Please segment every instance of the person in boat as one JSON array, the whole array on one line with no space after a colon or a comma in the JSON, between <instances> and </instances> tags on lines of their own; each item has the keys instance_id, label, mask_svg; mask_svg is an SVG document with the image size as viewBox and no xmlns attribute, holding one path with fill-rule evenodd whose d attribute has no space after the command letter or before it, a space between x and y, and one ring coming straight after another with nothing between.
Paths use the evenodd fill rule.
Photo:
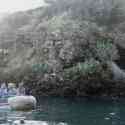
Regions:
<instances>
[{"instance_id":1,"label":"person in boat","mask_svg":"<svg viewBox=\"0 0 125 125\"><path fill-rule=\"evenodd\" d=\"M4 97L8 96L7 87L6 83L2 83L0 89L0 97Z\"/></svg>"},{"instance_id":2,"label":"person in boat","mask_svg":"<svg viewBox=\"0 0 125 125\"><path fill-rule=\"evenodd\" d=\"M24 84L22 81L21 84L20 82L17 90L17 95L20 95L18 96L22 95L26 95Z\"/></svg>"},{"instance_id":3,"label":"person in boat","mask_svg":"<svg viewBox=\"0 0 125 125\"><path fill-rule=\"evenodd\" d=\"M17 91L16 87L14 83L9 83L8 86L8 96L13 96L17 95Z\"/></svg>"}]
</instances>

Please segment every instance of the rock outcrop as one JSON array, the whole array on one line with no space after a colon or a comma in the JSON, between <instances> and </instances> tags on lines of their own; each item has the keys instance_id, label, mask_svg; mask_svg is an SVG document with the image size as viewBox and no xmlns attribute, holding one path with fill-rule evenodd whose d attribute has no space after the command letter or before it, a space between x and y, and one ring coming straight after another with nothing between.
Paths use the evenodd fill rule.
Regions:
<instances>
[{"instance_id":1,"label":"rock outcrop","mask_svg":"<svg viewBox=\"0 0 125 125\"><path fill-rule=\"evenodd\" d=\"M113 79L116 80L124 80L125 82L125 74L124 70L123 70L114 62L110 62L108 63L110 68L113 75Z\"/></svg>"}]
</instances>

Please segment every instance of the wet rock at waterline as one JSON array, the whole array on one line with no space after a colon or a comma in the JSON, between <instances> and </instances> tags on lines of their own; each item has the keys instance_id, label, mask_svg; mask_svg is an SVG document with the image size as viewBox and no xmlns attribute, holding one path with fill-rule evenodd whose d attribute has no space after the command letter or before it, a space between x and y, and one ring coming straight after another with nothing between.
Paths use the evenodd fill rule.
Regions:
<instances>
[{"instance_id":1,"label":"wet rock at waterline","mask_svg":"<svg viewBox=\"0 0 125 125\"><path fill-rule=\"evenodd\" d=\"M14 97L10 97L8 100L8 104L10 105L11 109L16 110L31 110L35 108L36 106L36 102L37 104L36 98L32 96L16 96Z\"/></svg>"}]
</instances>

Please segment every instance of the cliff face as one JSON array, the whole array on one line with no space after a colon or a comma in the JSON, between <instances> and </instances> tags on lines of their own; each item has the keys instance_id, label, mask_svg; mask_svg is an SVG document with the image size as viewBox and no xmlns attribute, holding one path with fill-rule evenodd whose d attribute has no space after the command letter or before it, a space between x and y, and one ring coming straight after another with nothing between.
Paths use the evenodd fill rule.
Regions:
<instances>
[{"instance_id":1,"label":"cliff face","mask_svg":"<svg viewBox=\"0 0 125 125\"><path fill-rule=\"evenodd\" d=\"M117 82L113 84L112 79L113 81L112 72L108 67L107 64L108 61L112 61L121 60L123 55L121 51L117 51L119 50L117 46L124 46L124 21L125 17L124 12L124 8L119 4L115 2L104 0L101 3L100 0L73 0L69 1L65 0L60 1L56 0L57 1L49 1L48 6L39 8L38 9L15 13L6 17L3 22L0 22L0 45L1 49L0 54L0 73L1 71L0 79L4 80L17 82L21 80L25 81L27 89L31 88L30 89L32 94L51 95L75 95L100 94L104 95L108 93L112 94L116 90L116 86L120 86ZM119 53L121 57L119 59ZM110 84L108 86L106 82ZM112 90L109 92L109 88ZM122 67L124 64L122 62Z\"/></svg>"}]
</instances>

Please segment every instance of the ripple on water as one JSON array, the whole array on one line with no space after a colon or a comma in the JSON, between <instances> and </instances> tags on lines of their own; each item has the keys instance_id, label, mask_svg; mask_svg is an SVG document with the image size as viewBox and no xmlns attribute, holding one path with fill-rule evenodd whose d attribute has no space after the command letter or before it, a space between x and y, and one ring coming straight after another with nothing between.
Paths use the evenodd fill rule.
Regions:
<instances>
[{"instance_id":1,"label":"ripple on water","mask_svg":"<svg viewBox=\"0 0 125 125\"><path fill-rule=\"evenodd\" d=\"M110 120L110 118L108 117L103 118L106 120Z\"/></svg>"},{"instance_id":2,"label":"ripple on water","mask_svg":"<svg viewBox=\"0 0 125 125\"><path fill-rule=\"evenodd\" d=\"M108 113L113 116L117 114L114 112L110 112L112 113Z\"/></svg>"}]
</instances>

